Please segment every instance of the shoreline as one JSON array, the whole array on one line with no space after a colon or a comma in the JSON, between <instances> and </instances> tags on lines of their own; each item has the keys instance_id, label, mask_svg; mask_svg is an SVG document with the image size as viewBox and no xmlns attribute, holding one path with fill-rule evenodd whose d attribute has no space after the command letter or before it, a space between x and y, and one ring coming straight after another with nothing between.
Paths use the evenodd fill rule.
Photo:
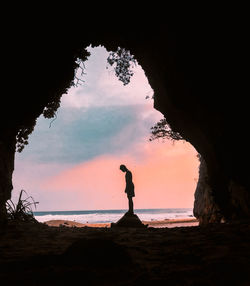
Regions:
<instances>
[{"instance_id":1,"label":"shoreline","mask_svg":"<svg viewBox=\"0 0 250 286\"><path fill-rule=\"evenodd\" d=\"M149 226L147 227L160 228L168 227L166 228L183 227L198 226L199 223L197 219L193 218L186 218L184 219L168 219L164 220L146 221L142 221L143 225L144 224ZM75 221L65 220L50 220L48 221L43 222L43 223L49 226L56 227L78 227L80 228L85 227L106 228L110 228L111 223L94 223L96 224L90 223L80 223Z\"/></svg>"}]
</instances>

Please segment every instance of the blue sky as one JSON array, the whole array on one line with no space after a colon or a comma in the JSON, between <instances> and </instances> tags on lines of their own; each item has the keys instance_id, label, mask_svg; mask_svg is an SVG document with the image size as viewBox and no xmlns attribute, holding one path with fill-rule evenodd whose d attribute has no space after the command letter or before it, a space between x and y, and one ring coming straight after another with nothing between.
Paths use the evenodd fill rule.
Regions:
<instances>
[{"instance_id":1,"label":"blue sky","mask_svg":"<svg viewBox=\"0 0 250 286\"><path fill-rule=\"evenodd\" d=\"M89 48L91 55L85 65L84 83L76 88L69 89L68 93L62 96L61 105L57 113L57 118L53 121L40 117L34 130L29 139L29 145L20 153L16 154L15 170L13 178L14 188L13 197L15 198L21 189L25 189L33 197L40 202L39 210L93 209L100 208L123 208L124 201L108 202L101 205L99 201L94 199L89 202L82 197L90 197L91 185L87 188L82 186L75 189L69 185L67 189L60 192L53 190L53 185L46 182L54 182L56 178L62 178L61 174L84 164L91 164L100 160L105 164L104 157L110 162L115 162L119 165L119 158L133 158L133 168L139 168L139 162L154 152L158 154L160 160L163 151L157 151L164 147L168 155L179 160L182 156L191 158L195 152L191 146L186 143L185 148L179 142L175 147L169 142L165 143L159 142L152 143L148 141L150 134L150 129L156 122L162 118L161 114L153 108L153 100L151 99L153 92L141 67L137 65L134 70L134 74L129 85L125 86L117 78L112 68L107 66L108 52L102 47ZM195 192L191 177L189 184L189 192ZM158 200L153 207L162 206L162 200ZM84 165L83 172L88 173L88 168ZM183 182L176 187L181 188L187 181ZM191 198L185 206L190 207ZM189 160L193 168L193 159ZM166 188L162 182L162 191ZM81 187L86 191L80 192ZM144 202L140 202L141 208ZM151 98L146 100L147 95ZM96 163L97 169L100 164ZM194 176L196 169L191 176Z\"/></svg>"},{"instance_id":2,"label":"blue sky","mask_svg":"<svg viewBox=\"0 0 250 286\"><path fill-rule=\"evenodd\" d=\"M144 111L143 106L137 105L129 106L115 106L91 107L84 111L73 108L62 109L58 112L57 119L53 121L49 129L50 122L42 118L37 122L36 130L29 139L29 144L20 156L39 162L48 162L77 163L91 159L96 156L103 154L118 153L125 152L134 144L146 136L149 138L149 127L153 122L148 119L140 122L140 116ZM73 119L68 117L69 114L74 115Z\"/></svg>"},{"instance_id":3,"label":"blue sky","mask_svg":"<svg viewBox=\"0 0 250 286\"><path fill-rule=\"evenodd\" d=\"M50 162L73 163L81 162L102 154L113 153L126 152L132 145L141 140L147 140L150 135L150 127L161 117L160 113L153 109L152 105L153 103L152 99L145 100L146 95L152 95L153 91L149 85L142 69L138 66L135 71L135 75L129 86L124 86L115 76L112 68L107 69L106 59L108 54L104 48L99 47L94 49L88 49L93 52L86 64L86 74L83 78L85 82L77 88L71 88L68 93L62 97L62 101L55 120L50 120L46 119L41 116L38 120L35 130L29 140L29 144L20 155L17 154L17 158L31 159L37 162ZM138 81L142 84L138 86ZM118 136L120 140L118 145Z\"/></svg>"}]
</instances>

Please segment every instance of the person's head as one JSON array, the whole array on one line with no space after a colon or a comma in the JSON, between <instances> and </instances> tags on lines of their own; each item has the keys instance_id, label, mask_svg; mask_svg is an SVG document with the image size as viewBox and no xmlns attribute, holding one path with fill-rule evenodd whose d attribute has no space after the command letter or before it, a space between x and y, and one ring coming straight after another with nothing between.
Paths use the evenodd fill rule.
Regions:
<instances>
[{"instance_id":1,"label":"person's head","mask_svg":"<svg viewBox=\"0 0 250 286\"><path fill-rule=\"evenodd\" d=\"M124 172L128 171L127 170L127 167L124 165L120 165L120 170Z\"/></svg>"}]
</instances>

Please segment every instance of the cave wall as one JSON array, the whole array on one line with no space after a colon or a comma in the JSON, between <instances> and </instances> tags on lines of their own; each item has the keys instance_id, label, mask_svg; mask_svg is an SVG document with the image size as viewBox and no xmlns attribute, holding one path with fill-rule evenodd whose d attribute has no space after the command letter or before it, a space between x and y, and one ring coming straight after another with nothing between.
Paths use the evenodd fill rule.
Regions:
<instances>
[{"instance_id":1,"label":"cave wall","mask_svg":"<svg viewBox=\"0 0 250 286\"><path fill-rule=\"evenodd\" d=\"M207 168L205 160L201 157L200 156L199 177L194 196L196 196L195 197L193 213L195 217L199 220L199 224L201 225L205 225L209 223L219 223L223 221L224 219L221 213L220 214L220 209L218 205L216 203L214 199L213 192L213 190L209 183L209 177Z\"/></svg>"},{"instance_id":2,"label":"cave wall","mask_svg":"<svg viewBox=\"0 0 250 286\"><path fill-rule=\"evenodd\" d=\"M223 219L229 221L233 219L245 218L250 216L249 186L249 178L247 174L249 155L248 144L244 137L247 131L248 113L247 100L244 89L244 73L241 67L241 57L237 48L239 47L244 55L244 32L235 29L229 20L224 26L219 22L212 22L206 19L195 22L190 21L184 25L177 20L170 23L160 34L159 38L164 40L157 45L153 44L145 62L145 53L141 63L155 92L155 107L164 114L172 129L179 132L184 138L192 144L203 158L200 175L204 172L207 176L200 176L196 192L194 211L197 217L206 221L214 222ZM213 218L209 220L211 210ZM205 178L204 185L200 182ZM203 185L208 192L200 187ZM207 199L209 203L204 204ZM201 208L197 208L200 204Z\"/></svg>"},{"instance_id":3,"label":"cave wall","mask_svg":"<svg viewBox=\"0 0 250 286\"><path fill-rule=\"evenodd\" d=\"M12 176L14 169L15 144L15 134L11 133L10 134L6 134L6 136L4 139L0 140L0 224L4 218L4 215L6 211L5 206L5 202L9 199L11 198L11 192L13 188L12 183Z\"/></svg>"},{"instance_id":4,"label":"cave wall","mask_svg":"<svg viewBox=\"0 0 250 286\"><path fill-rule=\"evenodd\" d=\"M172 129L178 132L195 147L206 163L206 181L214 202L225 219L239 218L250 214L249 193L249 178L246 168L249 156L248 145L244 135L248 129L247 100L243 91L244 74L239 67L242 57L243 36L226 17L223 22L201 15L197 18L187 18L180 17L150 21L146 19L133 22L132 28L122 22L117 25L107 21L96 27L92 26L83 30L75 22L73 27L66 23L57 23L48 27L43 25L37 26L34 33L34 21L23 26L15 26L11 32L12 40L7 52L13 75L13 67L17 62L20 71L15 78L11 77L10 95L4 95L3 103L9 116L7 121L3 113L0 117L0 154L2 162L0 166L1 186L1 205L9 196L11 186L10 182L14 164L13 137L9 133L16 134L22 126L28 126L41 114L48 103L59 97L66 91L74 77L75 61L80 55L84 48L90 45L103 45L109 50L115 50L119 46L129 49L143 68L154 91L155 108L164 114ZM200 205L197 200L203 201L207 195L197 196L195 206ZM202 214L202 208L194 212ZM208 211L204 209L204 214Z\"/></svg>"}]
</instances>

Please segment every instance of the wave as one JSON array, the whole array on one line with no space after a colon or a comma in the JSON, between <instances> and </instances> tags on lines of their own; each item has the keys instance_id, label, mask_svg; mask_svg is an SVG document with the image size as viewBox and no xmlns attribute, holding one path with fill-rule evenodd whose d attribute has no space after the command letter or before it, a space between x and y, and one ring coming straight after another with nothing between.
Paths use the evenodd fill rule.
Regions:
<instances>
[{"instance_id":1,"label":"wave","mask_svg":"<svg viewBox=\"0 0 250 286\"><path fill-rule=\"evenodd\" d=\"M43 222L51 220L68 220L77 222L82 223L107 223L114 222L118 221L121 217L127 210L97 210L95 211L75 211L43 212L34 212L34 216L39 222ZM135 212L141 220L148 221L161 220L183 218L193 217L193 212L191 208L187 209L143 209L135 210Z\"/></svg>"}]
</instances>

